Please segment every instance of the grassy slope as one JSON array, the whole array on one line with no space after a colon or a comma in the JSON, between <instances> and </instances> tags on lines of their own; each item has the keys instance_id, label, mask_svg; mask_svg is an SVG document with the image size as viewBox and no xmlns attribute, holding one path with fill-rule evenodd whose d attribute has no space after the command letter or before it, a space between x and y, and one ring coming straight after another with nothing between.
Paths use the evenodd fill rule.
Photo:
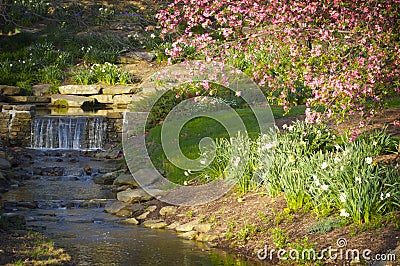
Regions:
<instances>
[{"instance_id":1,"label":"grassy slope","mask_svg":"<svg viewBox=\"0 0 400 266\"><path fill-rule=\"evenodd\" d=\"M205 137L209 137L214 139L228 137L228 133L222 125L209 118L201 117L192 120L185 124L180 133L179 142L183 154L189 158L194 159L199 156L199 151L198 146L201 139ZM153 162L158 169L163 171L172 182L182 183L185 178L183 170L174 166L170 163L167 163L161 145L161 130L162 126L159 125L149 130L147 142L151 144L148 150ZM255 117L251 110L247 108L248 109L240 109L236 110L244 123L250 137L254 138L258 136L259 132L259 128ZM294 116L304 114L305 108L303 105L292 109L287 116ZM275 119L283 116L284 112L282 107L271 107Z\"/></svg>"}]
</instances>

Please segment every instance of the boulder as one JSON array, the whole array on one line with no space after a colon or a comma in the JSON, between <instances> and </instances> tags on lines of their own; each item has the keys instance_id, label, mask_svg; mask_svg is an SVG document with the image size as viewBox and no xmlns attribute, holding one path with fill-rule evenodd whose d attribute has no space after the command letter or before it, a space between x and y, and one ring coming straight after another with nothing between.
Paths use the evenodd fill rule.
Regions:
<instances>
[{"instance_id":1,"label":"boulder","mask_svg":"<svg viewBox=\"0 0 400 266\"><path fill-rule=\"evenodd\" d=\"M178 234L178 237L185 239L192 240L196 238L198 234L198 232L194 231L189 231L184 233Z\"/></svg>"},{"instance_id":2,"label":"boulder","mask_svg":"<svg viewBox=\"0 0 400 266\"><path fill-rule=\"evenodd\" d=\"M146 188L146 191L142 189L130 189L117 193L117 199L124 202L132 203L144 201L148 201L155 197L161 196L164 192L164 191L158 189L152 188Z\"/></svg>"},{"instance_id":3,"label":"boulder","mask_svg":"<svg viewBox=\"0 0 400 266\"><path fill-rule=\"evenodd\" d=\"M92 106L96 104L96 100L92 98L81 96L69 95L65 95L53 94L55 95L51 95L51 105L55 105L71 107L81 107L86 105L87 106Z\"/></svg>"},{"instance_id":4,"label":"boulder","mask_svg":"<svg viewBox=\"0 0 400 266\"><path fill-rule=\"evenodd\" d=\"M175 228L177 232L188 232L193 230L195 226L199 224L199 221L197 220L193 220L193 221L180 225Z\"/></svg>"},{"instance_id":5,"label":"boulder","mask_svg":"<svg viewBox=\"0 0 400 266\"><path fill-rule=\"evenodd\" d=\"M61 94L68 95L90 95L99 94L101 87L98 85L94 85L69 85L61 86L59 87L59 91Z\"/></svg>"},{"instance_id":6,"label":"boulder","mask_svg":"<svg viewBox=\"0 0 400 266\"><path fill-rule=\"evenodd\" d=\"M23 90L21 88L14 86L4 85L0 85L0 94L10 96L22 95L23 94Z\"/></svg>"},{"instance_id":7,"label":"boulder","mask_svg":"<svg viewBox=\"0 0 400 266\"><path fill-rule=\"evenodd\" d=\"M113 184L117 186L120 186L127 185L133 188L133 187L137 187L139 186L135 179L133 178L132 174L124 174L120 175L115 179Z\"/></svg>"},{"instance_id":8,"label":"boulder","mask_svg":"<svg viewBox=\"0 0 400 266\"><path fill-rule=\"evenodd\" d=\"M136 204L128 205L123 209L125 210L129 210L133 216L134 215L138 213L138 212L142 212L144 210L144 206L143 205L139 203L134 203Z\"/></svg>"},{"instance_id":9,"label":"boulder","mask_svg":"<svg viewBox=\"0 0 400 266\"><path fill-rule=\"evenodd\" d=\"M142 220L146 219L147 217L150 213L151 212L147 211L145 212L140 215L136 217L137 219Z\"/></svg>"},{"instance_id":10,"label":"boulder","mask_svg":"<svg viewBox=\"0 0 400 266\"><path fill-rule=\"evenodd\" d=\"M130 189L117 193L117 198L119 201L131 203L139 202L143 201L147 201L153 198L153 197L141 189Z\"/></svg>"},{"instance_id":11,"label":"boulder","mask_svg":"<svg viewBox=\"0 0 400 266\"><path fill-rule=\"evenodd\" d=\"M5 169L9 169L11 168L11 164L8 160L1 158L0 159L0 169L7 170Z\"/></svg>"},{"instance_id":12,"label":"boulder","mask_svg":"<svg viewBox=\"0 0 400 266\"><path fill-rule=\"evenodd\" d=\"M218 235L213 234L209 234L201 233L197 236L196 240L198 241L205 242L210 242L218 238Z\"/></svg>"},{"instance_id":13,"label":"boulder","mask_svg":"<svg viewBox=\"0 0 400 266\"><path fill-rule=\"evenodd\" d=\"M154 53L143 51L144 52L137 51L133 51L135 52L131 52L124 55L119 58L120 63L127 64L137 63L138 61L143 60L150 62L154 60L156 56Z\"/></svg>"},{"instance_id":14,"label":"boulder","mask_svg":"<svg viewBox=\"0 0 400 266\"><path fill-rule=\"evenodd\" d=\"M137 89L137 87L136 86L128 85L115 85L117 86L107 87L102 89L102 93L105 95L111 95L124 94L128 94L135 93Z\"/></svg>"},{"instance_id":15,"label":"boulder","mask_svg":"<svg viewBox=\"0 0 400 266\"><path fill-rule=\"evenodd\" d=\"M132 53L139 58L143 59L149 62L153 61L155 59L156 55L154 53L143 51L145 52L139 52L136 51Z\"/></svg>"},{"instance_id":16,"label":"boulder","mask_svg":"<svg viewBox=\"0 0 400 266\"><path fill-rule=\"evenodd\" d=\"M132 100L133 94L124 94L120 95L115 95L113 98L113 104L116 105L128 105Z\"/></svg>"},{"instance_id":17,"label":"boulder","mask_svg":"<svg viewBox=\"0 0 400 266\"><path fill-rule=\"evenodd\" d=\"M161 222L153 224L149 227L152 229L164 229L166 227L167 223L165 222Z\"/></svg>"},{"instance_id":18,"label":"boulder","mask_svg":"<svg viewBox=\"0 0 400 266\"><path fill-rule=\"evenodd\" d=\"M123 208L127 206L127 204L119 201L114 201L106 204L104 211L109 213L114 214L118 212L123 209Z\"/></svg>"},{"instance_id":19,"label":"boulder","mask_svg":"<svg viewBox=\"0 0 400 266\"><path fill-rule=\"evenodd\" d=\"M114 214L117 216L120 217L131 217L132 215L132 211L125 209L123 209Z\"/></svg>"},{"instance_id":20,"label":"boulder","mask_svg":"<svg viewBox=\"0 0 400 266\"><path fill-rule=\"evenodd\" d=\"M118 177L117 176L124 172L124 170L119 170L121 171L117 171L108 173L102 175L98 175L93 178L93 182L97 183L95 184L109 185L113 184L114 180Z\"/></svg>"},{"instance_id":21,"label":"boulder","mask_svg":"<svg viewBox=\"0 0 400 266\"><path fill-rule=\"evenodd\" d=\"M155 205L151 205L153 206L149 206L145 209L150 212L154 212L157 208L157 206Z\"/></svg>"},{"instance_id":22,"label":"boulder","mask_svg":"<svg viewBox=\"0 0 400 266\"><path fill-rule=\"evenodd\" d=\"M42 96L47 94L52 85L50 84L38 84L40 85L36 85L32 86L33 95L36 96Z\"/></svg>"},{"instance_id":23,"label":"boulder","mask_svg":"<svg viewBox=\"0 0 400 266\"><path fill-rule=\"evenodd\" d=\"M97 102L105 104L112 104L113 102L113 96L111 95L97 94L99 95L93 95L88 97L95 99L96 101L97 99Z\"/></svg>"},{"instance_id":24,"label":"boulder","mask_svg":"<svg viewBox=\"0 0 400 266\"><path fill-rule=\"evenodd\" d=\"M160 181L160 175L153 169L142 168L134 173L133 175L135 176L135 180L138 180L138 182L140 185L141 186L150 186Z\"/></svg>"},{"instance_id":25,"label":"boulder","mask_svg":"<svg viewBox=\"0 0 400 266\"><path fill-rule=\"evenodd\" d=\"M147 220L142 223L144 227L150 228L154 228L152 227L154 226L161 223L164 224L165 224L164 226L165 228L166 223L162 220L160 219L156 219L158 220Z\"/></svg>"},{"instance_id":26,"label":"boulder","mask_svg":"<svg viewBox=\"0 0 400 266\"><path fill-rule=\"evenodd\" d=\"M171 230L175 230L177 226L178 227L180 224L180 223L176 221L174 221L174 222L165 227L165 229Z\"/></svg>"},{"instance_id":27,"label":"boulder","mask_svg":"<svg viewBox=\"0 0 400 266\"><path fill-rule=\"evenodd\" d=\"M195 230L202 233L206 233L210 231L211 229L211 225L207 223L202 223L194 226L194 230Z\"/></svg>"},{"instance_id":28,"label":"boulder","mask_svg":"<svg viewBox=\"0 0 400 266\"><path fill-rule=\"evenodd\" d=\"M134 218L130 218L123 220L120 222L127 223L137 225L139 224L139 221Z\"/></svg>"},{"instance_id":29,"label":"boulder","mask_svg":"<svg viewBox=\"0 0 400 266\"><path fill-rule=\"evenodd\" d=\"M177 207L175 206L165 206L161 208L159 212L160 215L164 216L176 214L177 210Z\"/></svg>"}]
</instances>

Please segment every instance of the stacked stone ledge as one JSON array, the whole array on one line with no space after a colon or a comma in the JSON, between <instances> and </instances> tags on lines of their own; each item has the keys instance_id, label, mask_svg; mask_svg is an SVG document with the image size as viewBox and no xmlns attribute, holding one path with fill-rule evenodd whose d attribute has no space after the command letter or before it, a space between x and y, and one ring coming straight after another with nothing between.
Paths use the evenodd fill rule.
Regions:
<instances>
[{"instance_id":1,"label":"stacked stone ledge","mask_svg":"<svg viewBox=\"0 0 400 266\"><path fill-rule=\"evenodd\" d=\"M35 105L23 105L5 104L1 105L0 122L0 140L1 140L8 144L24 146L29 146L31 139L31 126L32 120L35 114Z\"/></svg>"}]
</instances>

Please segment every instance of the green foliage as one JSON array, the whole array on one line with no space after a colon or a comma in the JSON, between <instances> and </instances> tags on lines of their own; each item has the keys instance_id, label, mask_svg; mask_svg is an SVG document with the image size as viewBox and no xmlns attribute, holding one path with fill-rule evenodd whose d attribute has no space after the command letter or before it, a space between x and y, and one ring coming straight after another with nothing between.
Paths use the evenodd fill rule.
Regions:
<instances>
[{"instance_id":1,"label":"green foliage","mask_svg":"<svg viewBox=\"0 0 400 266\"><path fill-rule=\"evenodd\" d=\"M92 45L85 47L81 47L80 50L82 53L82 57L86 63L93 64L103 64L107 62L117 63L120 52L119 53L118 45L114 42L110 41L111 44L109 44L99 40L99 37L96 38L92 37L93 41L92 40L86 41Z\"/></svg>"},{"instance_id":2,"label":"green foliage","mask_svg":"<svg viewBox=\"0 0 400 266\"><path fill-rule=\"evenodd\" d=\"M49 1L43 0L32 0L28 1L22 0L15 0L11 3L6 5L2 4L2 13L3 15L0 20L1 30L6 31L10 31L14 30L16 25L27 27L40 20L40 16L46 16L48 9L50 5Z\"/></svg>"},{"instance_id":3,"label":"green foliage","mask_svg":"<svg viewBox=\"0 0 400 266\"><path fill-rule=\"evenodd\" d=\"M283 195L286 200L289 211L304 208L313 210L319 217L325 217L337 212L343 217L349 217L356 223L369 223L373 217L392 212L400 206L398 167L382 165L375 162L373 157L389 152L393 152L395 147L393 139L383 130L367 136L361 136L351 143L344 142L324 126L314 125L308 125L298 122L286 127L283 133L279 132L276 139L266 135L253 140L240 134L230 139L215 139L216 157L204 170L197 172L187 172L186 176L201 182L206 182L223 177L236 182L239 193L243 193L256 190L260 185L264 185L272 196ZM193 121L198 127L199 131L204 130L204 120ZM213 151L205 150L200 154L200 158L208 158L207 154ZM191 158L196 158L196 152L191 152ZM182 146L187 147L183 137ZM195 139L193 146L199 141ZM183 130L182 135L188 134Z\"/></svg>"},{"instance_id":4,"label":"green foliage","mask_svg":"<svg viewBox=\"0 0 400 266\"><path fill-rule=\"evenodd\" d=\"M49 65L51 66L45 66L44 68L40 69L37 77L37 81L41 83L48 83L54 85L59 85L64 78L64 74L62 70L58 67L54 65Z\"/></svg>"},{"instance_id":5,"label":"green foliage","mask_svg":"<svg viewBox=\"0 0 400 266\"><path fill-rule=\"evenodd\" d=\"M325 234L337 228L340 228L347 225L349 221L350 220L339 217L330 217L317 222L308 229L308 232L313 233L321 234Z\"/></svg>"},{"instance_id":6,"label":"green foliage","mask_svg":"<svg viewBox=\"0 0 400 266\"><path fill-rule=\"evenodd\" d=\"M48 88L50 89L46 92L49 94L55 94L59 93L59 89L57 85L53 84Z\"/></svg>"},{"instance_id":7,"label":"green foliage","mask_svg":"<svg viewBox=\"0 0 400 266\"><path fill-rule=\"evenodd\" d=\"M308 238L307 236L302 239L297 239L293 242L288 243L288 247L292 250L296 250L298 252L299 256L299 260L297 261L296 262L302 265L323 265L325 264L321 261L316 261L318 255L315 250L315 245L318 243L310 243Z\"/></svg>"},{"instance_id":8,"label":"green foliage","mask_svg":"<svg viewBox=\"0 0 400 266\"><path fill-rule=\"evenodd\" d=\"M247 224L246 224L237 232L236 237L236 239L240 242L244 242L250 239L250 237L254 236L259 230L256 226Z\"/></svg>"},{"instance_id":9,"label":"green foliage","mask_svg":"<svg viewBox=\"0 0 400 266\"><path fill-rule=\"evenodd\" d=\"M116 65L107 62L103 64L95 64L88 68L77 68L71 78L76 83L85 85L90 84L99 83L97 82L104 83L109 85L122 84L126 84L131 83L131 78L130 74L122 70Z\"/></svg>"},{"instance_id":10,"label":"green foliage","mask_svg":"<svg viewBox=\"0 0 400 266\"><path fill-rule=\"evenodd\" d=\"M226 235L225 236L227 240L233 239L234 238L234 234L233 233L235 229L237 226L236 222L233 220L231 220L227 223L228 227L226 231Z\"/></svg>"},{"instance_id":11,"label":"green foliage","mask_svg":"<svg viewBox=\"0 0 400 266\"><path fill-rule=\"evenodd\" d=\"M31 83L28 79L28 81L18 81L16 85L16 86L20 87L23 91L23 94L26 95L33 95L33 91L32 88Z\"/></svg>"},{"instance_id":12,"label":"green foliage","mask_svg":"<svg viewBox=\"0 0 400 266\"><path fill-rule=\"evenodd\" d=\"M175 97L176 93L172 90L164 91L158 90L153 93L143 96L141 100L136 102L135 103L131 110L138 112L143 111L150 112L147 119L147 123L146 128L151 128L163 121L171 110L183 100ZM155 104L153 105L157 98L159 98Z\"/></svg>"},{"instance_id":13,"label":"green foliage","mask_svg":"<svg viewBox=\"0 0 400 266\"><path fill-rule=\"evenodd\" d=\"M278 227L274 227L267 230L271 233L273 240L273 241L277 248L281 249L286 247L288 243L289 237L289 236L284 229L283 231L282 229Z\"/></svg>"}]
</instances>

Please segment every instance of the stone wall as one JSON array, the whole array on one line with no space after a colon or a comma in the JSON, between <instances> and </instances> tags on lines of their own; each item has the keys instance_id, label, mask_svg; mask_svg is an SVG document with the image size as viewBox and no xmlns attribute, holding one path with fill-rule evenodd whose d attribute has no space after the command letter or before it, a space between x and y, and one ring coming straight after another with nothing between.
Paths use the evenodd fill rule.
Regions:
<instances>
[{"instance_id":1,"label":"stone wall","mask_svg":"<svg viewBox=\"0 0 400 266\"><path fill-rule=\"evenodd\" d=\"M115 146L121 143L122 142L123 122L123 114L120 112L109 112L111 113L107 113L107 140L106 148L110 148L107 146L112 145L110 146Z\"/></svg>"},{"instance_id":2,"label":"stone wall","mask_svg":"<svg viewBox=\"0 0 400 266\"><path fill-rule=\"evenodd\" d=\"M31 123L33 118L35 114L35 109L34 105L18 105L4 104L6 105L0 105L1 114L0 112L0 140L4 141L5 143L13 145L28 146L30 145L31 137Z\"/></svg>"}]
</instances>

